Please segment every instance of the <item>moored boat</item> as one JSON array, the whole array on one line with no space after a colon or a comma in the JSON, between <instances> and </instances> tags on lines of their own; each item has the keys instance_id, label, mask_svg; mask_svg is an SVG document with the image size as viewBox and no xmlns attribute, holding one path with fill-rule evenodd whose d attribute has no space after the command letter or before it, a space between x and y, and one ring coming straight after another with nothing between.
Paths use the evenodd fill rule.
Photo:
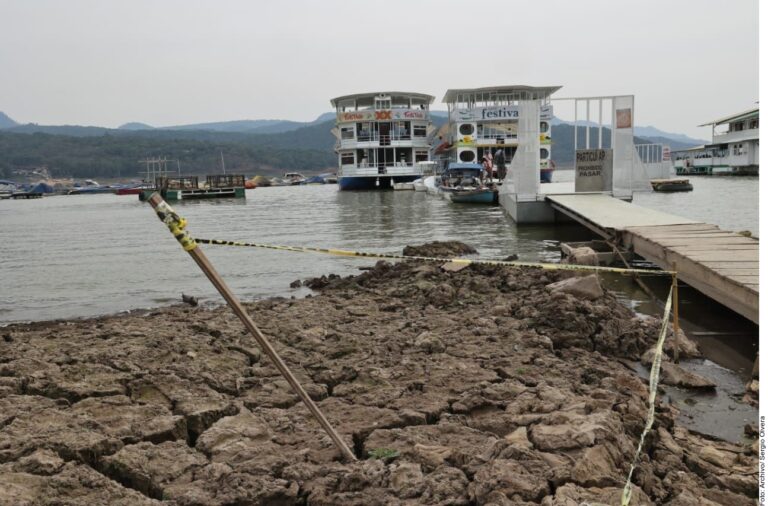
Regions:
<instances>
[{"instance_id":1,"label":"moored boat","mask_svg":"<svg viewBox=\"0 0 768 506\"><path fill-rule=\"evenodd\" d=\"M488 156L492 162L490 177L500 182L504 180L507 170L516 154L518 143L519 100L523 97L533 95L540 102L539 125L539 153L540 183L551 183L554 169L552 158L551 122L553 115L549 95L560 87L499 86L495 87L464 89L448 89L442 101L447 104L449 115L448 122L438 133L438 141L434 147L433 157L443 167L452 162L479 163Z\"/></svg>"},{"instance_id":2,"label":"moored boat","mask_svg":"<svg viewBox=\"0 0 768 506\"><path fill-rule=\"evenodd\" d=\"M331 103L336 111L336 127L333 131L337 139L336 149L339 159L338 178L339 190L391 189L396 183L409 183L423 175L424 167L421 163L429 160L429 137L431 128L429 108L435 97L426 94L407 92L378 92L343 96L332 99Z\"/></svg>"},{"instance_id":3,"label":"moored boat","mask_svg":"<svg viewBox=\"0 0 768 506\"><path fill-rule=\"evenodd\" d=\"M440 193L452 202L457 203L491 204L496 201L497 188L493 184L487 185L482 182L483 168L480 164L472 163L451 163L440 177L437 187Z\"/></svg>"},{"instance_id":4,"label":"moored boat","mask_svg":"<svg viewBox=\"0 0 768 506\"><path fill-rule=\"evenodd\" d=\"M282 182L288 185L298 185L302 184L306 181L306 177L299 173L294 173L290 172L284 174Z\"/></svg>"},{"instance_id":5,"label":"moored boat","mask_svg":"<svg viewBox=\"0 0 768 506\"><path fill-rule=\"evenodd\" d=\"M659 192L685 192L693 190L693 186L688 179L677 178L673 179L658 179L650 180L650 183L654 191Z\"/></svg>"}]
</instances>

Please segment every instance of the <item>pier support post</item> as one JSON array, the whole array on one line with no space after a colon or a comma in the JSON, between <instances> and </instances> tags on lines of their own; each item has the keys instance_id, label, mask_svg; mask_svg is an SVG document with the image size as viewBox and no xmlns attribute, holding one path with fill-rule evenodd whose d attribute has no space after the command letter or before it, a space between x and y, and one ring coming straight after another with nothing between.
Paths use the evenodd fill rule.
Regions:
<instances>
[{"instance_id":1,"label":"pier support post","mask_svg":"<svg viewBox=\"0 0 768 506\"><path fill-rule=\"evenodd\" d=\"M679 307L678 286L678 279L676 262L672 262L672 269L674 272L672 281L673 285L673 324L674 334L673 347L674 363L679 364L679 340L678 336L679 332L678 307Z\"/></svg>"}]
</instances>

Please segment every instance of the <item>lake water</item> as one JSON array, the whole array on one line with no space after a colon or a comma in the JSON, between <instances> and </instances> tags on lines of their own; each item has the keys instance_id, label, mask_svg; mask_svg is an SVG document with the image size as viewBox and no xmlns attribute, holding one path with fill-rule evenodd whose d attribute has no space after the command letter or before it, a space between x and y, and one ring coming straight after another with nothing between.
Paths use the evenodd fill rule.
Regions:
<instances>
[{"instance_id":1,"label":"lake water","mask_svg":"<svg viewBox=\"0 0 768 506\"><path fill-rule=\"evenodd\" d=\"M180 302L181 292L212 302L220 301L213 288L156 217L149 205L139 202L136 196L96 195L60 196L34 200L0 201L0 323L91 316ZM405 245L437 240L459 239L478 248L480 257L499 259L515 253L525 261L557 261L560 255L557 242L588 239L587 233L579 226L518 226L497 206L459 206L427 194L412 192L339 192L334 185L263 188L247 191L247 200L211 200L174 204L178 212L188 219L191 234L198 237L303 246L329 247L399 254ZM230 286L243 299L282 295L305 295L307 288L289 289L291 281L330 273L351 274L374 260L247 248L204 246L206 253ZM651 193L635 195L636 204L715 223L725 229L758 231L758 178L725 178L691 177L695 190L690 193L666 194ZM756 346L746 337L756 332L756 327L741 320L723 308L684 288L681 292L681 310L689 329L717 343L724 332L740 336L719 362L734 369L749 369L748 358ZM659 310L626 277L606 281L640 312L655 313ZM669 288L666 280L653 282L661 296ZM557 171L558 179L572 177L572 171Z\"/></svg>"}]
</instances>

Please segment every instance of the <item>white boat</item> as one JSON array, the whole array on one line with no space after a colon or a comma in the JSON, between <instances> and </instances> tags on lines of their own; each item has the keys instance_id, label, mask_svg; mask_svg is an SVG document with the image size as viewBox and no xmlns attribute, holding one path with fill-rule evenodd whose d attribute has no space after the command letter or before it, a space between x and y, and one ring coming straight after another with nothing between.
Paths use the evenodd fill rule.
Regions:
<instances>
[{"instance_id":1,"label":"white boat","mask_svg":"<svg viewBox=\"0 0 768 506\"><path fill-rule=\"evenodd\" d=\"M338 156L338 182L340 190L388 189L399 183L409 183L425 174L422 162L429 162L429 139L432 129L429 113L430 104L434 101L434 96L410 92L377 92L350 95L334 98L331 103L336 111L336 127L332 131L337 138L336 149Z\"/></svg>"},{"instance_id":2,"label":"white boat","mask_svg":"<svg viewBox=\"0 0 768 506\"><path fill-rule=\"evenodd\" d=\"M418 179L413 181L414 191L421 192L426 192L427 188L424 181L425 178L420 178Z\"/></svg>"},{"instance_id":3,"label":"white boat","mask_svg":"<svg viewBox=\"0 0 768 506\"><path fill-rule=\"evenodd\" d=\"M294 173L290 172L284 174L282 182L287 185L299 185L305 182L306 178L305 176L299 173Z\"/></svg>"}]
</instances>

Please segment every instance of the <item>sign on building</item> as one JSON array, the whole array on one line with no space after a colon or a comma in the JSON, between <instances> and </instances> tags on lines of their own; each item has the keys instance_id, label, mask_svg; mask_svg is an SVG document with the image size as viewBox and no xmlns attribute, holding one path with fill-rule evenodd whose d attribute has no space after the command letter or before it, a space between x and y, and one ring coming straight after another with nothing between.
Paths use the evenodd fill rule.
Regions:
<instances>
[{"instance_id":1,"label":"sign on building","mask_svg":"<svg viewBox=\"0 0 768 506\"><path fill-rule=\"evenodd\" d=\"M576 151L575 180L575 192L591 192L612 191L613 167L613 153L611 149L585 149Z\"/></svg>"}]
</instances>

